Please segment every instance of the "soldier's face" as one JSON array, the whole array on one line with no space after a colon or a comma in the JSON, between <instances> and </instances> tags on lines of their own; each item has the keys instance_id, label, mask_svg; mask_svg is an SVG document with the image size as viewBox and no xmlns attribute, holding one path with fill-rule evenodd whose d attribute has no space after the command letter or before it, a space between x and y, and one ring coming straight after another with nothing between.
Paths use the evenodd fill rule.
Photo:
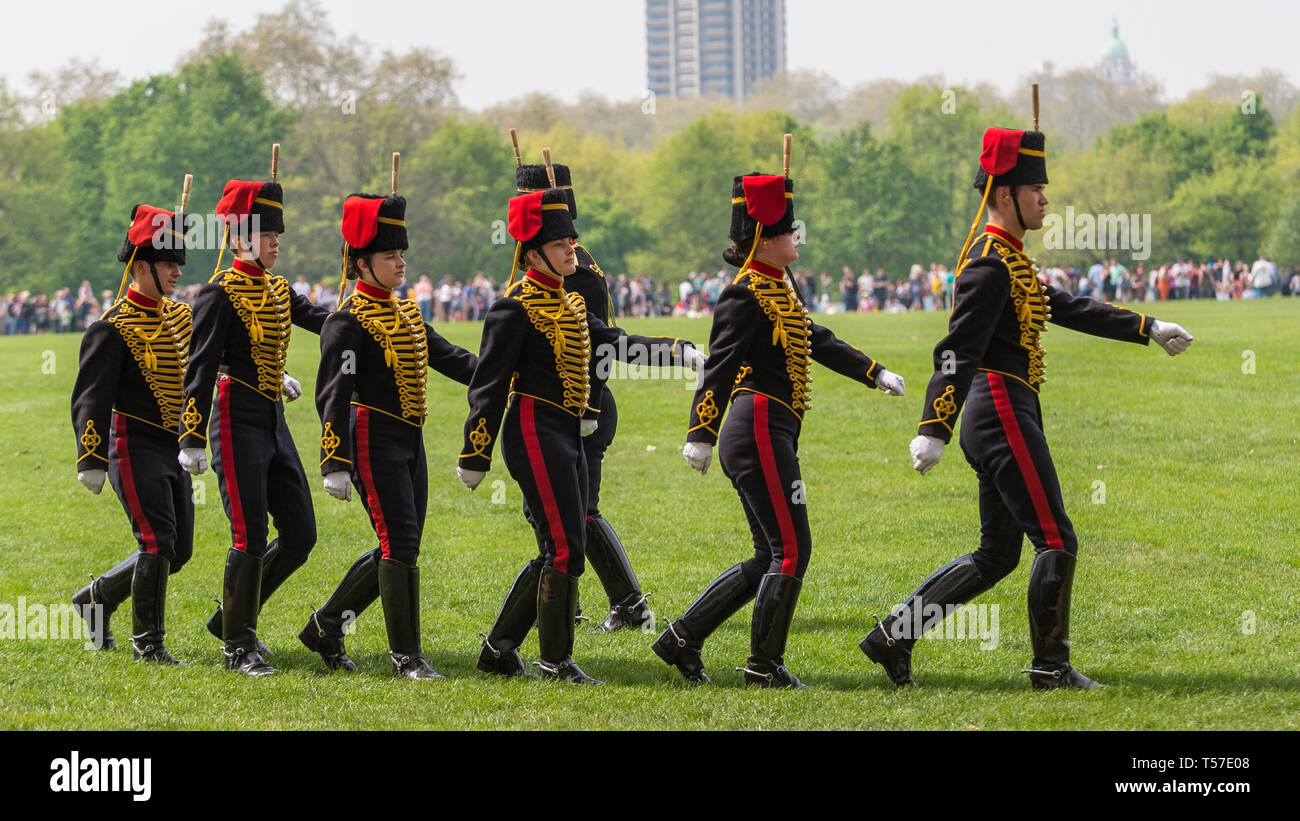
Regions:
<instances>
[{"instance_id":1,"label":"soldier's face","mask_svg":"<svg viewBox=\"0 0 1300 821\"><path fill-rule=\"evenodd\" d=\"M251 235L251 249L255 259L259 259L267 269L272 269L278 256L279 232L256 232Z\"/></svg>"},{"instance_id":2,"label":"soldier's face","mask_svg":"<svg viewBox=\"0 0 1300 821\"><path fill-rule=\"evenodd\" d=\"M370 258L370 265L374 281L381 287L391 290L401 285L405 279L406 264L403 253L399 248L393 250L375 253Z\"/></svg>"},{"instance_id":3,"label":"soldier's face","mask_svg":"<svg viewBox=\"0 0 1300 821\"><path fill-rule=\"evenodd\" d=\"M796 232L792 231L763 240L763 258L779 267L785 267L798 259L799 253Z\"/></svg>"},{"instance_id":4,"label":"soldier's face","mask_svg":"<svg viewBox=\"0 0 1300 821\"><path fill-rule=\"evenodd\" d=\"M535 260L537 270L550 273L552 269L561 276L568 276L576 270L576 253L573 240L569 238L560 238L545 244L538 249L528 252L532 254L544 254L546 259L550 264L550 268L547 268L541 259Z\"/></svg>"},{"instance_id":5,"label":"soldier's face","mask_svg":"<svg viewBox=\"0 0 1300 821\"><path fill-rule=\"evenodd\" d=\"M1021 214L1027 230L1038 230L1042 228L1048 203L1043 184L1036 184L1031 186L1018 186L1017 191Z\"/></svg>"}]
</instances>

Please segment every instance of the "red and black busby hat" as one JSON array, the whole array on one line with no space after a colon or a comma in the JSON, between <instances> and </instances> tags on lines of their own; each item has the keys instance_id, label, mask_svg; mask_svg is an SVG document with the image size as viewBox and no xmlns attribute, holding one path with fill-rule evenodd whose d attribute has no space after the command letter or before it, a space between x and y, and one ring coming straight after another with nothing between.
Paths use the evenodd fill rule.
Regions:
<instances>
[{"instance_id":1,"label":"red and black busby hat","mask_svg":"<svg viewBox=\"0 0 1300 821\"><path fill-rule=\"evenodd\" d=\"M281 185L277 182L230 180L226 185L221 198L216 207L216 213L229 227L236 226L252 231L252 217L257 217L256 227L257 231L282 233L286 230L283 218L283 193Z\"/></svg>"},{"instance_id":2,"label":"red and black busby hat","mask_svg":"<svg viewBox=\"0 0 1300 821\"><path fill-rule=\"evenodd\" d=\"M992 186L1048 184L1045 159L1045 135L1041 132L992 127L986 130L978 168L974 180L974 188L983 192L992 176Z\"/></svg>"},{"instance_id":3,"label":"red and black busby hat","mask_svg":"<svg viewBox=\"0 0 1300 821\"><path fill-rule=\"evenodd\" d=\"M117 256L118 262L127 263L136 260L151 262L173 262L182 266L185 262L185 255L183 215L145 204L138 204L132 207L130 224L122 246Z\"/></svg>"},{"instance_id":4,"label":"red and black busby hat","mask_svg":"<svg viewBox=\"0 0 1300 821\"><path fill-rule=\"evenodd\" d=\"M778 175L768 175L755 172L733 178L730 239L738 245L756 241L757 236L775 236L791 232L793 228L794 216L793 183L789 177Z\"/></svg>"},{"instance_id":5,"label":"red and black busby hat","mask_svg":"<svg viewBox=\"0 0 1300 821\"><path fill-rule=\"evenodd\" d=\"M516 169L516 186L519 193L524 194L541 192L551 188L545 165L537 165L519 165ZM569 168L562 164L553 164L551 167L555 177L555 187L563 192L572 220L577 218L576 202L571 181L571 173Z\"/></svg>"},{"instance_id":6,"label":"red and black busby hat","mask_svg":"<svg viewBox=\"0 0 1300 821\"><path fill-rule=\"evenodd\" d=\"M533 250L556 239L578 237L564 192L556 187L547 190L518 195L510 199L508 214L508 230L521 246L521 251Z\"/></svg>"},{"instance_id":7,"label":"red and black busby hat","mask_svg":"<svg viewBox=\"0 0 1300 821\"><path fill-rule=\"evenodd\" d=\"M405 197L397 195L388 196L357 193L348 196L344 201L341 228L341 234L344 240L344 256L358 257L396 249L406 250L410 247L404 218L406 203Z\"/></svg>"}]
</instances>

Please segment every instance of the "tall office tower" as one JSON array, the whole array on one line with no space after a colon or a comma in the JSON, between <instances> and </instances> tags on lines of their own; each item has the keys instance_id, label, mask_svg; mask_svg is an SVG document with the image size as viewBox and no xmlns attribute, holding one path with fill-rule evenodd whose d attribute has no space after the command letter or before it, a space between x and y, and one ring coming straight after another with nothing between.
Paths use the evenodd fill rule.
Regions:
<instances>
[{"instance_id":1,"label":"tall office tower","mask_svg":"<svg viewBox=\"0 0 1300 821\"><path fill-rule=\"evenodd\" d=\"M725 95L742 105L754 83L786 68L785 24L785 0L646 0L648 89L658 95L685 98L707 95Z\"/></svg>"}]
</instances>

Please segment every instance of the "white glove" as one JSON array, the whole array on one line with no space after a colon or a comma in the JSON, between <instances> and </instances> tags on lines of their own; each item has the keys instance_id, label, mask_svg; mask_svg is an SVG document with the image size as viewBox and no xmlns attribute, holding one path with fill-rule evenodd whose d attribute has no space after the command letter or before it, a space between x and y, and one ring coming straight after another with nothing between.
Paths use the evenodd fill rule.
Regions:
<instances>
[{"instance_id":1,"label":"white glove","mask_svg":"<svg viewBox=\"0 0 1300 821\"><path fill-rule=\"evenodd\" d=\"M905 386L903 378L897 374L882 368L876 379L878 388L888 395L895 396L903 396L905 393Z\"/></svg>"},{"instance_id":2,"label":"white glove","mask_svg":"<svg viewBox=\"0 0 1300 821\"><path fill-rule=\"evenodd\" d=\"M106 471L102 469L97 469L93 470L81 471L77 473L77 480L93 493L97 495L101 493L106 477Z\"/></svg>"},{"instance_id":3,"label":"white glove","mask_svg":"<svg viewBox=\"0 0 1300 821\"><path fill-rule=\"evenodd\" d=\"M457 469L457 474L460 479L470 490L474 490L486 476L486 471L468 470L464 469L458 466Z\"/></svg>"},{"instance_id":4,"label":"white glove","mask_svg":"<svg viewBox=\"0 0 1300 821\"><path fill-rule=\"evenodd\" d=\"M1161 346L1171 357L1185 351L1193 341L1193 337L1177 324L1153 320L1150 327L1150 338Z\"/></svg>"},{"instance_id":5,"label":"white glove","mask_svg":"<svg viewBox=\"0 0 1300 821\"><path fill-rule=\"evenodd\" d=\"M707 473L712 457L713 446L703 442L687 442L683 449L682 454L692 469L700 471L702 475Z\"/></svg>"},{"instance_id":6,"label":"white glove","mask_svg":"<svg viewBox=\"0 0 1300 821\"><path fill-rule=\"evenodd\" d=\"M301 396L302 391L300 383L287 373L284 373L282 379L282 391L287 402L292 402Z\"/></svg>"},{"instance_id":7,"label":"white glove","mask_svg":"<svg viewBox=\"0 0 1300 821\"><path fill-rule=\"evenodd\" d=\"M350 501L352 488L349 473L345 471L336 471L325 475L323 484L326 491L330 496L342 501Z\"/></svg>"},{"instance_id":8,"label":"white glove","mask_svg":"<svg viewBox=\"0 0 1300 821\"><path fill-rule=\"evenodd\" d=\"M182 448L178 455L178 463L188 472L193 475L198 475L204 472L208 466L204 449L200 448Z\"/></svg>"},{"instance_id":9,"label":"white glove","mask_svg":"<svg viewBox=\"0 0 1300 821\"><path fill-rule=\"evenodd\" d=\"M935 437L924 435L918 435L910 443L909 450L912 457L914 469L924 475L940 461L945 445L943 441Z\"/></svg>"},{"instance_id":10,"label":"white glove","mask_svg":"<svg viewBox=\"0 0 1300 821\"><path fill-rule=\"evenodd\" d=\"M708 357L693 346L686 346L683 352L684 363L693 371L700 372L706 364Z\"/></svg>"},{"instance_id":11,"label":"white glove","mask_svg":"<svg viewBox=\"0 0 1300 821\"><path fill-rule=\"evenodd\" d=\"M594 419L580 419L580 434L583 438L589 436L597 430L598 426L598 420Z\"/></svg>"}]
</instances>

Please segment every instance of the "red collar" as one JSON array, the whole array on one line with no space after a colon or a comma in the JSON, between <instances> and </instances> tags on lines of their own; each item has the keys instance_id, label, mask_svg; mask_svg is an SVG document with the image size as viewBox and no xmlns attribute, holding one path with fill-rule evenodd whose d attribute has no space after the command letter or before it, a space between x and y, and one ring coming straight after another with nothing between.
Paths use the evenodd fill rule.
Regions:
<instances>
[{"instance_id":1,"label":"red collar","mask_svg":"<svg viewBox=\"0 0 1300 821\"><path fill-rule=\"evenodd\" d=\"M392 290L369 284L363 281L358 280L356 287L356 291L368 297L378 300L389 300L392 296Z\"/></svg>"},{"instance_id":2,"label":"red collar","mask_svg":"<svg viewBox=\"0 0 1300 821\"><path fill-rule=\"evenodd\" d=\"M784 270L757 259L751 259L749 268L770 278L780 280L784 278Z\"/></svg>"},{"instance_id":3,"label":"red collar","mask_svg":"<svg viewBox=\"0 0 1300 821\"><path fill-rule=\"evenodd\" d=\"M263 277L268 271L255 261L249 261L238 258L232 259L232 270L245 275L253 277Z\"/></svg>"},{"instance_id":4,"label":"red collar","mask_svg":"<svg viewBox=\"0 0 1300 821\"><path fill-rule=\"evenodd\" d=\"M152 299L139 292L133 287L129 287L126 294L125 300L138 307L148 309L156 309L161 301Z\"/></svg>"},{"instance_id":5,"label":"red collar","mask_svg":"<svg viewBox=\"0 0 1300 821\"><path fill-rule=\"evenodd\" d=\"M524 274L528 278L545 287L553 290L557 290L561 289L563 280L531 268Z\"/></svg>"},{"instance_id":6,"label":"red collar","mask_svg":"<svg viewBox=\"0 0 1300 821\"><path fill-rule=\"evenodd\" d=\"M1011 244L1016 251L1023 252L1023 241L1011 234L1001 227L991 224L986 224L985 233L990 233L995 235Z\"/></svg>"}]
</instances>

